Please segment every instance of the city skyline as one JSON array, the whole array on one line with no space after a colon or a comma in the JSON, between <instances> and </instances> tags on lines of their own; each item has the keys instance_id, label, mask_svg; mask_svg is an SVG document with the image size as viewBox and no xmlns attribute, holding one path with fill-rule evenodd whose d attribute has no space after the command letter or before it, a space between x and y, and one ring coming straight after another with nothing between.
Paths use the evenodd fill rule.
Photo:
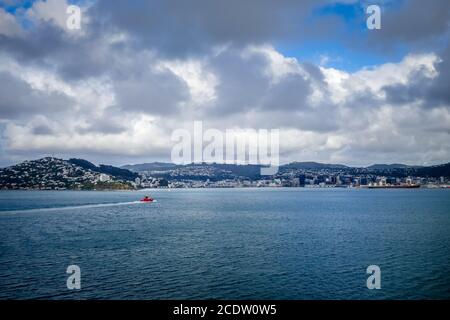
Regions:
<instances>
[{"instance_id":1,"label":"city skyline","mask_svg":"<svg viewBox=\"0 0 450 320\"><path fill-rule=\"evenodd\" d=\"M296 162L281 166L271 175L263 175L258 165L241 165L201 164L179 165L156 163L123 166L119 168L108 165L96 165L83 159L70 159L66 160L49 157L28 161L0 170L0 189L25 190L133 190L149 188L225 188L248 187L301 187L340 188L344 187L373 188L449 188L450 176L450 163L432 167L410 167L399 165L376 165L365 168L359 168L310 162L302 163Z\"/></svg>"}]
</instances>

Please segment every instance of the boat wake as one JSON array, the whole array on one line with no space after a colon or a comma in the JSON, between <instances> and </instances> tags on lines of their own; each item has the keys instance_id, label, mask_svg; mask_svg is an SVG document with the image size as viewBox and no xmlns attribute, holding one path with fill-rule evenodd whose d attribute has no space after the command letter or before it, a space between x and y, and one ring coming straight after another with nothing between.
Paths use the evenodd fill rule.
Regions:
<instances>
[{"instance_id":1,"label":"boat wake","mask_svg":"<svg viewBox=\"0 0 450 320\"><path fill-rule=\"evenodd\" d=\"M21 209L4 211L0 211L0 215L5 214L29 213L37 212L60 211L69 210L86 209L90 208L109 207L129 205L145 204L144 202L138 201L132 201L128 202L123 202L107 203L91 204L72 206L49 207L41 208L25 209ZM153 202L157 202L155 199Z\"/></svg>"}]
</instances>

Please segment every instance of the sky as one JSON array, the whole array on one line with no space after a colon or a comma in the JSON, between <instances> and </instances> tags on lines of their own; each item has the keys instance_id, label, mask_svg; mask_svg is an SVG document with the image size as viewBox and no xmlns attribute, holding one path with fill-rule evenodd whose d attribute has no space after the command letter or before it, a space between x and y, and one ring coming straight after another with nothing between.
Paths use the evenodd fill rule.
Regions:
<instances>
[{"instance_id":1,"label":"sky","mask_svg":"<svg viewBox=\"0 0 450 320\"><path fill-rule=\"evenodd\" d=\"M83 158L93 162L118 165L157 161L170 161L173 131L182 128L192 131L193 121L203 121L204 128L227 129L280 129L280 162L309 161L365 166L377 163L401 163L419 165L430 165L450 162L450 1L446 0L399 0L359 1L307 0L301 1L241 0L134 0L128 1L88 0L75 1L59 0L0 0L0 167L46 156ZM81 7L81 27L78 31L67 28L67 7L70 3ZM381 30L368 30L366 8L374 4L381 7Z\"/></svg>"}]
</instances>

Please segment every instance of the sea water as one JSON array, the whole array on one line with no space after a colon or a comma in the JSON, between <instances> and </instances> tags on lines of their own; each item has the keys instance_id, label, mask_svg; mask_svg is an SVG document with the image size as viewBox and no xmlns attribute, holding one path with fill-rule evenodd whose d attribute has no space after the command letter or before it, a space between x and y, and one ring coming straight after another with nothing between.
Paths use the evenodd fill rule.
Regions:
<instances>
[{"instance_id":1,"label":"sea water","mask_svg":"<svg viewBox=\"0 0 450 320\"><path fill-rule=\"evenodd\" d=\"M153 190L149 192L0 191L0 299L450 299L450 190L439 189L389 190L277 188L256 189L199 189ZM381 289L368 290L366 281L369 276L366 272L368 265L378 265L381 271ZM72 264L80 267L81 290L68 290L66 268ZM157 203L142 203L137 201L148 193L157 199Z\"/></svg>"}]
</instances>

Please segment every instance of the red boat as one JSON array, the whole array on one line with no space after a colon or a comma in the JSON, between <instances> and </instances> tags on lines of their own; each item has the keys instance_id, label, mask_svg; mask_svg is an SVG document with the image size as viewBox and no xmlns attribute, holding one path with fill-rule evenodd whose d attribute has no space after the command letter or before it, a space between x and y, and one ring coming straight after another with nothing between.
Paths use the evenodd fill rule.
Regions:
<instances>
[{"instance_id":1,"label":"red boat","mask_svg":"<svg viewBox=\"0 0 450 320\"><path fill-rule=\"evenodd\" d=\"M145 196L144 198L139 201L144 202L152 202L155 200L152 198L147 197L149 196Z\"/></svg>"}]
</instances>

